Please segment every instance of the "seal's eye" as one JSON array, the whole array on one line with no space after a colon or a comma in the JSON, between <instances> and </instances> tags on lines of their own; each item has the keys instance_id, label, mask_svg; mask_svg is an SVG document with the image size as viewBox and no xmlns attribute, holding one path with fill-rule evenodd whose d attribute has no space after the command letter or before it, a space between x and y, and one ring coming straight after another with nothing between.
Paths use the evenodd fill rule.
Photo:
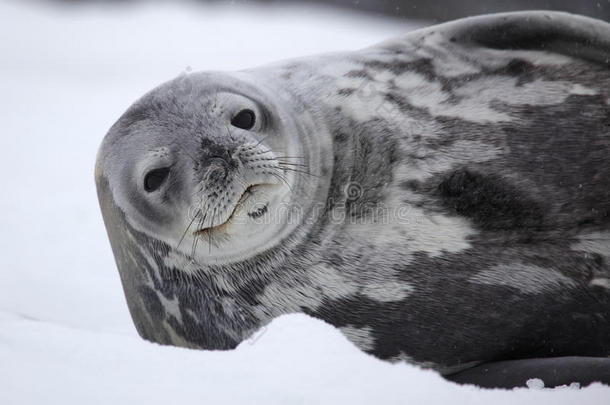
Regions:
<instances>
[{"instance_id":1,"label":"seal's eye","mask_svg":"<svg viewBox=\"0 0 610 405\"><path fill-rule=\"evenodd\" d=\"M158 190L167 178L169 174L170 168L161 168L157 169L154 169L150 171L145 175L144 180L144 188L146 192L152 192Z\"/></svg>"},{"instance_id":2,"label":"seal's eye","mask_svg":"<svg viewBox=\"0 0 610 405\"><path fill-rule=\"evenodd\" d=\"M249 109L244 109L239 112L233 117L231 121L231 125L235 126L235 127L247 130L252 129L254 126L256 119L255 113Z\"/></svg>"}]
</instances>

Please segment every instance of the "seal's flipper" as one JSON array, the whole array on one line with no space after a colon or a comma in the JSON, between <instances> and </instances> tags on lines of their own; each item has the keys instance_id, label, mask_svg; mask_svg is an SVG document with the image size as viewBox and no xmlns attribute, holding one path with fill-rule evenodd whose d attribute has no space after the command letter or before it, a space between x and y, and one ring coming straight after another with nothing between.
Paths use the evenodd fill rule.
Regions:
<instances>
[{"instance_id":1,"label":"seal's flipper","mask_svg":"<svg viewBox=\"0 0 610 405\"><path fill-rule=\"evenodd\" d=\"M401 52L415 43L417 49L439 46L446 47L452 51L462 47L470 50L487 49L506 51L542 51L604 65L610 67L610 26L604 21L563 12L543 11L526 11L475 16L417 30L395 39L384 42L378 45Z\"/></svg>"},{"instance_id":2,"label":"seal's flipper","mask_svg":"<svg viewBox=\"0 0 610 405\"><path fill-rule=\"evenodd\" d=\"M610 385L610 358L584 357L560 357L558 358L543 358L505 361L485 364L445 377L450 380L462 384L471 384L486 388L506 388L525 387L529 379L541 379L547 388L578 383L583 386L598 382Z\"/></svg>"},{"instance_id":3,"label":"seal's flipper","mask_svg":"<svg viewBox=\"0 0 610 405\"><path fill-rule=\"evenodd\" d=\"M500 50L538 50L556 53L606 65L610 65L610 29L607 23L595 19L559 12L536 11L531 12L505 13L485 16L473 17L442 25L439 30L451 42L485 47Z\"/></svg>"}]
</instances>

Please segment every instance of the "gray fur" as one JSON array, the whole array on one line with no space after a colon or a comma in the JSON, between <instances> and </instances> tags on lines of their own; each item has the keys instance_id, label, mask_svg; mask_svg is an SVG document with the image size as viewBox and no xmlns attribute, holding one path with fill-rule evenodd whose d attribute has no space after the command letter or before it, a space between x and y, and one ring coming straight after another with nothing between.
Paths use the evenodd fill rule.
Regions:
<instances>
[{"instance_id":1,"label":"gray fur","mask_svg":"<svg viewBox=\"0 0 610 405\"><path fill-rule=\"evenodd\" d=\"M302 311L339 327L359 348L389 361L405 360L447 373L490 360L562 355L610 356L610 188L610 27L604 22L560 13L530 12L476 17L424 29L364 50L311 57L235 73L196 73L180 76L145 95L120 118L107 135L99 152L96 175L100 204L134 322L142 337L160 343L207 349L231 349L276 316ZM194 210L218 212L197 224L201 228L225 222L245 184L252 182L268 184L254 199L271 203L259 222L231 223L206 243L177 244ZM139 180L150 164L174 164L169 192L154 198L137 189ZM267 125L248 132L229 128L229 108L258 108ZM229 174L221 183L206 163L219 154L225 155ZM234 242L233 229L254 230L251 249ZM280 168L283 154L298 153L299 171ZM247 156L244 148L269 157L267 173ZM220 197L213 201L209 190L218 189Z\"/></svg>"},{"instance_id":2,"label":"gray fur","mask_svg":"<svg viewBox=\"0 0 610 405\"><path fill-rule=\"evenodd\" d=\"M554 290L559 293L564 289L576 287L576 283L573 282L571 278L567 277L560 273L548 268L533 266L527 266L517 263L506 264L508 265L501 264L478 273L469 279L470 282L488 285L502 286L503 285L519 291L525 294L531 294L544 293L550 290Z\"/></svg>"}]
</instances>

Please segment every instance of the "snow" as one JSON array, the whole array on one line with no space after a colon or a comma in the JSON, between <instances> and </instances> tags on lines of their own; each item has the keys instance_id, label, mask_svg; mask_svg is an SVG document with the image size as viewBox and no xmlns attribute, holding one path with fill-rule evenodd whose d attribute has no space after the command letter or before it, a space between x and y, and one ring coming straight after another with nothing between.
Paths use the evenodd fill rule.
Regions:
<instances>
[{"instance_id":1,"label":"snow","mask_svg":"<svg viewBox=\"0 0 610 405\"><path fill-rule=\"evenodd\" d=\"M303 315L283 316L231 352L206 352L154 345L139 338L132 325L97 203L93 177L95 154L105 132L132 101L154 86L190 68L194 70L240 69L295 56L328 51L360 48L414 28L416 23L370 17L331 9L293 6L196 5L189 3L136 3L129 5L56 6L45 2L0 2L0 124L0 188L0 243L3 262L0 272L0 404L79 404L187 403L344 403L513 404L517 403L593 404L610 403L610 388L597 384L584 389L565 388L553 389L483 390L451 384L432 372L404 364L389 365L359 351L333 327Z\"/></svg>"}]
</instances>

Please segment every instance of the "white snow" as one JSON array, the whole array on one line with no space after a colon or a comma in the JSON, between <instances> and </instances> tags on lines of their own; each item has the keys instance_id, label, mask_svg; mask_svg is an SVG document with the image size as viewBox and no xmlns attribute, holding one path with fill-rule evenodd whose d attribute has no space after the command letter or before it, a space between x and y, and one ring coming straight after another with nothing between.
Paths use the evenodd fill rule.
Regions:
<instances>
[{"instance_id":1,"label":"white snow","mask_svg":"<svg viewBox=\"0 0 610 405\"><path fill-rule=\"evenodd\" d=\"M2 265L0 272L0 404L79 404L192 403L279 404L342 403L513 404L517 403L594 404L610 403L610 388L596 385L583 389L521 389L512 391L484 390L450 384L437 375L405 364L391 365L361 353L333 327L300 314L280 318L232 352L206 352L159 346L140 340L132 324L96 201L93 172L96 150L107 129L135 99L154 86L188 69L241 69L293 56L363 47L414 28L414 24L322 8L243 6L199 6L189 3L167 3L57 7L44 2L3 1L0 5L0 238Z\"/></svg>"}]
</instances>

